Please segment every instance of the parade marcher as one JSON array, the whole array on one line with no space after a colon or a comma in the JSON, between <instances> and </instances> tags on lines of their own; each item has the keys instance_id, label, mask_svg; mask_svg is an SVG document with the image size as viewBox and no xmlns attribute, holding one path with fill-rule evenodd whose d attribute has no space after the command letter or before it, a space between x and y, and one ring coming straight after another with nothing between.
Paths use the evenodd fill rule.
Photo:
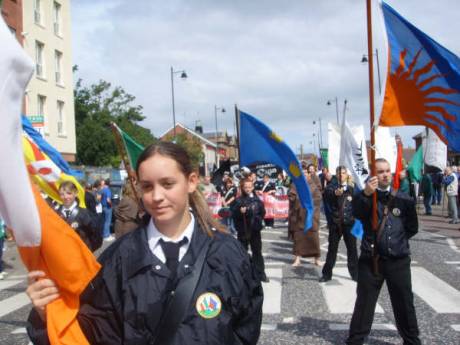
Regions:
<instances>
[{"instance_id":1,"label":"parade marcher","mask_svg":"<svg viewBox=\"0 0 460 345\"><path fill-rule=\"evenodd\" d=\"M423 195L423 199L425 210L425 214L428 215L432 215L431 201L433 196L433 186L431 178L431 174L425 173L422 178L421 185L420 190L421 188L421 194Z\"/></svg>"},{"instance_id":2,"label":"parade marcher","mask_svg":"<svg viewBox=\"0 0 460 345\"><path fill-rule=\"evenodd\" d=\"M218 192L215 186L211 181L211 177L207 175L203 178L203 182L204 183L200 184L200 189L202 192L205 198L207 198L210 194Z\"/></svg>"},{"instance_id":3,"label":"parade marcher","mask_svg":"<svg viewBox=\"0 0 460 345\"><path fill-rule=\"evenodd\" d=\"M225 232L221 224L214 219L201 193L197 191L198 177L185 150L174 143L161 141L146 148L139 157L136 171L146 214L145 225L127 234L112 244L99 258L102 268L80 297L80 307L77 317L80 326L90 344L183 345L255 345L259 339L262 316L263 291L247 254L238 241ZM29 273L29 285L27 292L33 303L34 307L29 317L28 332L34 344L45 344L47 336L44 320L45 297L56 296L57 288L50 279L41 279L44 273L36 271Z\"/></svg>"},{"instance_id":4,"label":"parade marcher","mask_svg":"<svg viewBox=\"0 0 460 345\"><path fill-rule=\"evenodd\" d=\"M399 174L400 184L399 189L400 191L409 195L411 195L410 188L410 183L409 178L407 175L407 170L401 170Z\"/></svg>"},{"instance_id":5,"label":"parade marcher","mask_svg":"<svg viewBox=\"0 0 460 345\"><path fill-rule=\"evenodd\" d=\"M246 250L251 246L252 260L260 280L264 282L269 282L265 272L265 266L262 254L262 246L261 231L263 227L262 223L265 215L265 210L264 205L257 195L254 192L254 185L251 179L241 180L241 194L236 200L232 208L232 214L237 234L238 239Z\"/></svg>"},{"instance_id":6,"label":"parade marcher","mask_svg":"<svg viewBox=\"0 0 460 345\"><path fill-rule=\"evenodd\" d=\"M310 164L307 166L307 170L312 180L317 186L321 191L321 189L322 187L320 178L319 177L317 174L316 166L314 164Z\"/></svg>"},{"instance_id":7,"label":"parade marcher","mask_svg":"<svg viewBox=\"0 0 460 345\"><path fill-rule=\"evenodd\" d=\"M262 183L257 186L255 186L256 194L261 195L265 194L274 195L276 192L276 188L275 184L270 181L270 178L268 174L265 174L263 178L263 179ZM265 218L264 220L265 226L268 230L269 229L273 228L274 224L274 218Z\"/></svg>"},{"instance_id":8,"label":"parade marcher","mask_svg":"<svg viewBox=\"0 0 460 345\"><path fill-rule=\"evenodd\" d=\"M377 159L375 165L377 175L370 178L367 182L364 190L356 195L353 201L353 210L355 217L363 223L364 231L358 268L357 297L351 322L349 334L346 344L351 345L363 344L371 329L377 300L384 281L387 285L398 331L405 344L421 345L414 304L411 281L409 239L418 232L418 222L414 200L405 193L391 190L391 171L390 164L384 159ZM378 227L377 234L372 228L372 196L377 193ZM374 263L378 268L377 273L374 268Z\"/></svg>"},{"instance_id":9,"label":"parade marcher","mask_svg":"<svg viewBox=\"0 0 460 345\"><path fill-rule=\"evenodd\" d=\"M442 172L435 172L437 173L432 173L431 177L433 185L433 190L432 205L436 204L439 205L441 204L442 196L443 196L442 187L442 182L443 176Z\"/></svg>"},{"instance_id":10,"label":"parade marcher","mask_svg":"<svg viewBox=\"0 0 460 345\"><path fill-rule=\"evenodd\" d=\"M352 210L352 202L354 195L354 186L348 183L349 177L346 166L338 166L336 170L337 180L328 185L324 194L325 199L330 207L331 217L331 223L329 224L328 249L325 265L322 270L322 277L318 280L321 282L326 282L332 279L332 273L336 260L339 242L342 236L343 236L347 251L347 262L349 274L353 280L357 280L357 253L356 238L352 235L351 230L355 222Z\"/></svg>"},{"instance_id":11,"label":"parade marcher","mask_svg":"<svg viewBox=\"0 0 460 345\"><path fill-rule=\"evenodd\" d=\"M59 187L59 193L62 203L56 210L60 217L64 219L78 234L85 244L93 251L97 250L102 244L102 236L98 222L96 217L92 215L89 211L78 206L78 200L77 198L78 190L74 183L70 181L64 181Z\"/></svg>"},{"instance_id":12,"label":"parade marcher","mask_svg":"<svg viewBox=\"0 0 460 345\"><path fill-rule=\"evenodd\" d=\"M140 213L141 211L139 206L139 202L136 198L136 195L133 189L131 182L127 179L124 186L123 191L123 196L120 202L114 209L114 219L115 217L114 228L115 238L117 239L126 234L137 229L141 225L140 218L141 220Z\"/></svg>"},{"instance_id":13,"label":"parade marcher","mask_svg":"<svg viewBox=\"0 0 460 345\"><path fill-rule=\"evenodd\" d=\"M234 184L232 178L228 178L225 183L225 186L221 189L222 203L222 207L219 211L219 215L222 219L222 223L227 226L227 229L233 234L237 234L235 229L231 211L236 199L238 190Z\"/></svg>"},{"instance_id":14,"label":"parade marcher","mask_svg":"<svg viewBox=\"0 0 460 345\"><path fill-rule=\"evenodd\" d=\"M457 196L458 194L458 180L456 174L453 172L452 167L446 167L444 171L444 177L442 183L446 188L446 192L448 203L448 207L449 217L453 219L448 223L455 224L459 223L458 218Z\"/></svg>"},{"instance_id":15,"label":"parade marcher","mask_svg":"<svg viewBox=\"0 0 460 345\"><path fill-rule=\"evenodd\" d=\"M312 227L305 234L305 220L308 212L301 206L295 185L292 184L288 193L289 201L289 215L288 230L289 236L293 241L293 255L296 257L292 265L293 267L300 266L301 263L300 258L312 257L316 266L321 265L319 260L321 254L320 250L319 231L320 215L321 199L322 201L321 193L317 186L312 180L308 171L304 170L304 173L308 183L313 200L314 211L313 216L313 222Z\"/></svg>"},{"instance_id":16,"label":"parade marcher","mask_svg":"<svg viewBox=\"0 0 460 345\"><path fill-rule=\"evenodd\" d=\"M101 180L99 189L98 193L100 196L100 201L102 206L104 218L103 231L102 235L104 240L109 242L114 240L115 238L111 235L110 228L112 220L112 195L111 191L109 187L110 183L109 179L105 180Z\"/></svg>"}]
</instances>

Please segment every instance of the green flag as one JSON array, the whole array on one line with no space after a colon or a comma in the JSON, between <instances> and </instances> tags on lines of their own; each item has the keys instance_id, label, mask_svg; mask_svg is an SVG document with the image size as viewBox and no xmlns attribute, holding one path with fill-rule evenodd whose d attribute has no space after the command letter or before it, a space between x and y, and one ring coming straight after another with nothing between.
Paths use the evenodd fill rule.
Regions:
<instances>
[{"instance_id":1,"label":"green flag","mask_svg":"<svg viewBox=\"0 0 460 345\"><path fill-rule=\"evenodd\" d=\"M422 146L420 146L417 150L407 168L407 170L411 180L415 182L420 182L422 178L423 162L423 153Z\"/></svg>"},{"instance_id":2,"label":"green flag","mask_svg":"<svg viewBox=\"0 0 460 345\"><path fill-rule=\"evenodd\" d=\"M137 161L140 155L143 151L144 147L138 143L133 139L126 133L123 131L117 126L117 128L123 141L131 166L135 171L137 166Z\"/></svg>"},{"instance_id":3,"label":"green flag","mask_svg":"<svg viewBox=\"0 0 460 345\"><path fill-rule=\"evenodd\" d=\"M320 154L322 161L323 166L327 168L328 168L328 149L326 148L320 148Z\"/></svg>"}]
</instances>

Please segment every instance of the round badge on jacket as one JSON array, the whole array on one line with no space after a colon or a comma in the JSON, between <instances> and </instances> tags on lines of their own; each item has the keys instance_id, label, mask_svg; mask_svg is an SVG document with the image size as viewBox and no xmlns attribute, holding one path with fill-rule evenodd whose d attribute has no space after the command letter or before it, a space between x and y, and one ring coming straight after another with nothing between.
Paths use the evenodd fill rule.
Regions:
<instances>
[{"instance_id":1,"label":"round badge on jacket","mask_svg":"<svg viewBox=\"0 0 460 345\"><path fill-rule=\"evenodd\" d=\"M347 199L348 201L352 201L352 196L348 196Z\"/></svg>"},{"instance_id":2,"label":"round badge on jacket","mask_svg":"<svg viewBox=\"0 0 460 345\"><path fill-rule=\"evenodd\" d=\"M73 222L72 224L71 222L71 226L73 229L77 229L79 227L79 223L77 222Z\"/></svg>"},{"instance_id":3,"label":"round badge on jacket","mask_svg":"<svg viewBox=\"0 0 460 345\"><path fill-rule=\"evenodd\" d=\"M399 217L401 213L401 210L398 208L393 208L392 212L394 216Z\"/></svg>"},{"instance_id":4,"label":"round badge on jacket","mask_svg":"<svg viewBox=\"0 0 460 345\"><path fill-rule=\"evenodd\" d=\"M196 305L196 309L198 313L202 318L209 319L216 317L220 314L222 308L222 304L220 299L215 293L207 292L202 294L197 298Z\"/></svg>"}]
</instances>

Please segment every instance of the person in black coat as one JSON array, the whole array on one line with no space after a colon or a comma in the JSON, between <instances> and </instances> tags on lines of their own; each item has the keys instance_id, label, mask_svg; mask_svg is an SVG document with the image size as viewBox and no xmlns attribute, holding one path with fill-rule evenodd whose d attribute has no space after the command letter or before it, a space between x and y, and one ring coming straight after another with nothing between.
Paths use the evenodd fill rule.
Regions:
<instances>
[{"instance_id":1,"label":"person in black coat","mask_svg":"<svg viewBox=\"0 0 460 345\"><path fill-rule=\"evenodd\" d=\"M263 290L246 252L239 242L226 232L221 224L214 219L202 195L197 191L198 177L185 150L173 143L160 142L146 148L138 159L137 174L143 205L148 216L145 220L145 225L115 241L99 258L102 268L80 297L80 307L77 317L79 325L90 344L186 345L255 345L259 339L262 316ZM44 310L51 294L57 294L57 289L50 279L36 280L40 273L30 272L27 292L35 307L29 316L28 333L34 343L47 344ZM184 298L184 287L190 298ZM190 285L196 276L196 283Z\"/></svg>"},{"instance_id":2,"label":"person in black coat","mask_svg":"<svg viewBox=\"0 0 460 345\"><path fill-rule=\"evenodd\" d=\"M102 238L96 215L94 215L87 209L82 208L78 206L78 200L77 198L78 190L74 183L70 181L64 181L59 187L59 193L63 204L56 208L57 213L75 230L91 251L96 251L102 244Z\"/></svg>"},{"instance_id":3,"label":"person in black coat","mask_svg":"<svg viewBox=\"0 0 460 345\"><path fill-rule=\"evenodd\" d=\"M347 261L349 273L352 279L356 281L357 277L357 272L358 258L357 253L356 238L352 235L351 230L355 221L352 210L352 202L354 194L354 187L348 182L349 176L345 166L338 166L336 170L337 179L330 183L326 188L324 195L326 202L329 207L330 216L330 222L328 222L329 231L328 242L328 250L325 264L322 270L322 276L319 281L324 282L331 280L333 270L336 260L339 242L342 236L343 236L347 251Z\"/></svg>"},{"instance_id":4,"label":"person in black coat","mask_svg":"<svg viewBox=\"0 0 460 345\"><path fill-rule=\"evenodd\" d=\"M358 266L357 297L351 322L349 334L346 344L351 345L363 344L371 329L377 300L382 286L385 280L387 285L398 331L405 344L421 345L414 304L411 280L409 239L418 232L418 222L414 199L405 193L391 190L391 173L390 164L384 159L377 159L375 164L377 176L371 177L366 184L365 189L353 199L353 214L363 223L364 233L361 245L361 253ZM377 193L378 230L377 235L372 226L373 193ZM378 272L374 268L374 263L377 264Z\"/></svg>"},{"instance_id":5,"label":"person in black coat","mask_svg":"<svg viewBox=\"0 0 460 345\"><path fill-rule=\"evenodd\" d=\"M255 187L256 193L259 195L267 194L274 195L276 192L276 184L270 181L270 176L266 173L263 178L263 181L257 186L256 184ZM265 218L264 221L265 225L267 229L271 229L274 225L274 218Z\"/></svg>"},{"instance_id":6,"label":"person in black coat","mask_svg":"<svg viewBox=\"0 0 460 345\"><path fill-rule=\"evenodd\" d=\"M246 179L241 182L241 196L237 198L232 208L232 214L237 234L237 238L246 250L251 246L252 258L254 265L260 279L265 282L269 282L265 272L264 260L262 254L262 248L261 231L263 227L262 223L265 215L265 210L264 205L257 195L254 192L254 184L252 180Z\"/></svg>"}]
</instances>

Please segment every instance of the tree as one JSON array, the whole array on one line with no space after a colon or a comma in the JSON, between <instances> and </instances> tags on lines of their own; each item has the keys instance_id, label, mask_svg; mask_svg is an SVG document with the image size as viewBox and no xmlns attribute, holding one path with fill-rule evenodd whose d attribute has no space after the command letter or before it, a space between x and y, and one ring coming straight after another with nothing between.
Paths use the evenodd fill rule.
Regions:
<instances>
[{"instance_id":1,"label":"tree","mask_svg":"<svg viewBox=\"0 0 460 345\"><path fill-rule=\"evenodd\" d=\"M82 80L78 79L74 92L75 102L75 109L77 152L77 163L86 165L99 166L106 165L119 166L121 159L116 149L115 140L110 127L110 122L115 122L124 131L140 144L146 146L156 141L149 129L142 127L137 123L145 119L142 113L143 109L141 105L133 105L135 97L125 92L123 88L119 87L112 88L112 84L101 79L98 83L93 84L88 87L82 85ZM79 70L75 66L74 71Z\"/></svg>"}]
</instances>

